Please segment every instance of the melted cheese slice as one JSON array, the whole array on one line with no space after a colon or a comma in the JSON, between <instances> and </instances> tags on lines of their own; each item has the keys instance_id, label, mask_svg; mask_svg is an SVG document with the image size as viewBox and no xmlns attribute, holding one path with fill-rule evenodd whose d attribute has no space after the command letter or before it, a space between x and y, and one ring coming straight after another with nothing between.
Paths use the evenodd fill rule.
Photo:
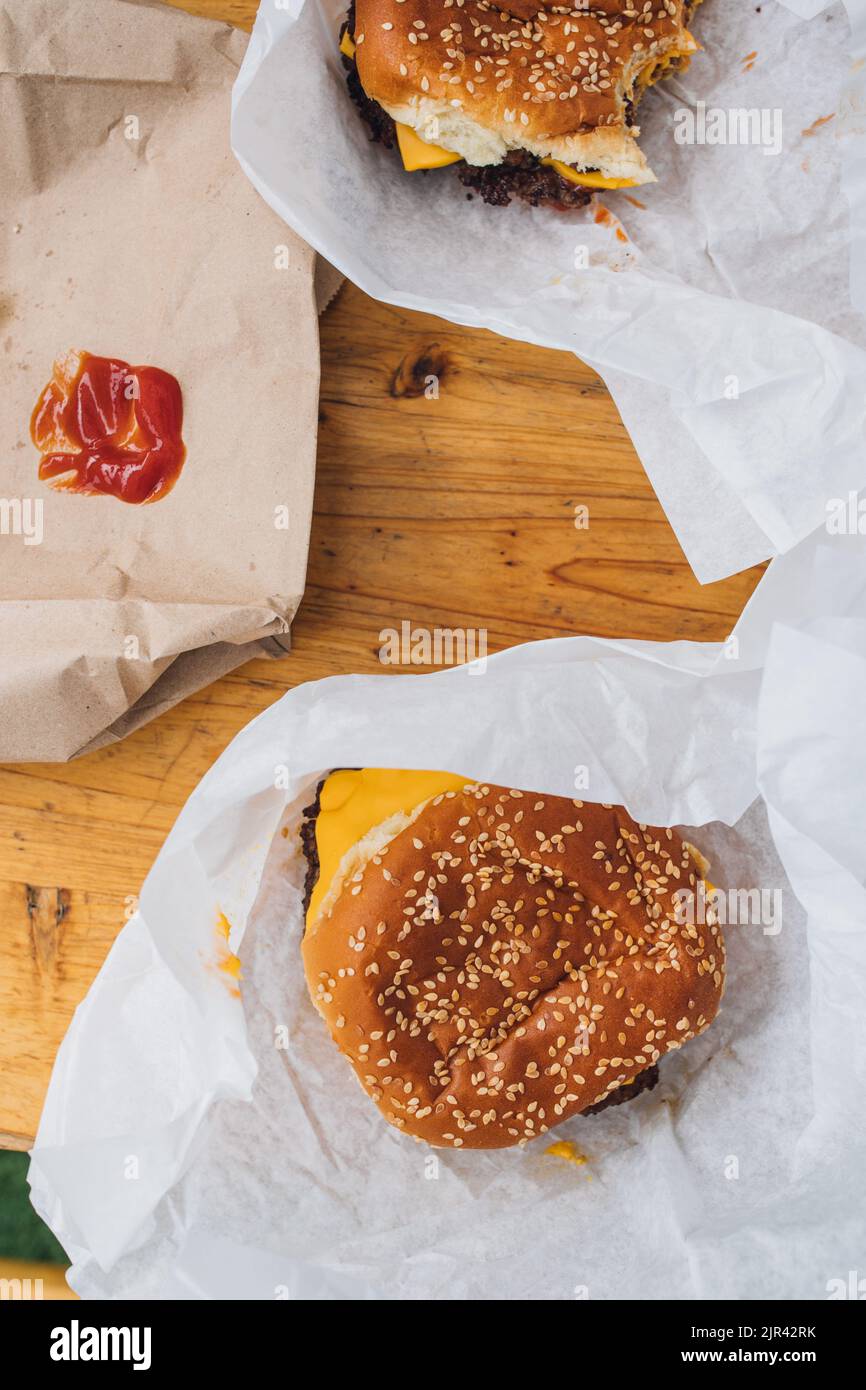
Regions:
<instances>
[{"instance_id":1,"label":"melted cheese slice","mask_svg":"<svg viewBox=\"0 0 866 1390\"><path fill-rule=\"evenodd\" d=\"M413 128L401 123L396 123L397 140L405 170L412 172L420 169L444 167L462 159L459 154L447 150L440 146L424 141Z\"/></svg>"},{"instance_id":2,"label":"melted cheese slice","mask_svg":"<svg viewBox=\"0 0 866 1390\"><path fill-rule=\"evenodd\" d=\"M315 826L320 873L312 894L307 916L308 923L314 920L345 854L370 831L398 812L408 815L423 802L443 792L459 790L470 783L471 779L441 772L375 769L364 768L359 770L342 769L332 773L325 781L320 796L320 809Z\"/></svg>"},{"instance_id":3,"label":"melted cheese slice","mask_svg":"<svg viewBox=\"0 0 866 1390\"><path fill-rule=\"evenodd\" d=\"M397 122L396 129L401 156L406 171L415 171L419 169L444 167L461 159L460 155L422 140L413 129ZM552 158L543 158L541 163L552 167L560 174L571 182L593 188L605 188L610 189L633 186L637 180L608 178L597 172L582 172L565 163Z\"/></svg>"},{"instance_id":4,"label":"melted cheese slice","mask_svg":"<svg viewBox=\"0 0 866 1390\"><path fill-rule=\"evenodd\" d=\"M700 51L701 46L687 30L683 37L683 47L671 51L661 57L651 59L637 74L634 84L635 92L640 93L661 80L667 73L669 69L681 59L691 57L695 52Z\"/></svg>"},{"instance_id":5,"label":"melted cheese slice","mask_svg":"<svg viewBox=\"0 0 866 1390\"><path fill-rule=\"evenodd\" d=\"M395 123L400 153L406 170L412 172L420 169L444 167L460 160L461 156L442 147L424 140L410 127L401 123ZM356 46L347 29L343 34L339 45L340 51L350 59L355 58Z\"/></svg>"},{"instance_id":6,"label":"melted cheese slice","mask_svg":"<svg viewBox=\"0 0 866 1390\"><path fill-rule=\"evenodd\" d=\"M591 188L613 189L634 186L637 180L628 178L609 178L596 171L580 171L565 163L556 159L548 157L541 160L542 164L552 167L564 178L573 183Z\"/></svg>"}]
</instances>

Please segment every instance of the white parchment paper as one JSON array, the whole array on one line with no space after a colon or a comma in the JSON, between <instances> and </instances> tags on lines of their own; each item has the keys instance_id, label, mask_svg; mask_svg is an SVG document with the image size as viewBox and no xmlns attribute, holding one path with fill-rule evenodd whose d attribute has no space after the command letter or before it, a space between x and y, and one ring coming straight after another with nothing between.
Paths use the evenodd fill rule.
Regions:
<instances>
[{"instance_id":1,"label":"white parchment paper","mask_svg":"<svg viewBox=\"0 0 866 1390\"><path fill-rule=\"evenodd\" d=\"M346 92L335 39L345 0L264 0L234 91L232 144L244 170L274 210L346 275L376 298L535 343L573 351L602 374L698 579L711 581L790 548L822 521L827 501L866 480L866 65L866 0L831 5L817 0L769 0L759 7L739 0L705 0L694 16L694 29L704 48L684 74L652 90L641 105L642 145L660 182L632 191L645 206L638 209L621 194L600 195L591 210L562 214L515 204L504 210L470 201L454 174L406 176L396 155L372 144ZM674 112L701 102L709 109L778 112L783 146L774 156L758 145L676 144ZM617 216L599 226L593 212L602 200ZM589 266L575 269L577 248L587 248Z\"/></svg>"},{"instance_id":2,"label":"white parchment paper","mask_svg":"<svg viewBox=\"0 0 866 1390\"><path fill-rule=\"evenodd\" d=\"M247 726L190 797L144 886L138 915L123 929L60 1048L31 1164L34 1203L73 1257L72 1285L87 1296L407 1298L821 1298L864 1259L862 1176L866 1154L866 847L862 831L866 768L866 538L817 533L771 566L728 644L616 642L577 638L526 644L490 659L483 673L334 678L296 688ZM781 893L781 931L756 923L728 927L729 982L720 1015L708 1033L664 1060L657 1090L618 1109L558 1127L589 1159L581 1168L544 1154L545 1143L492 1153L431 1151L389 1128L359 1088L307 998L300 961L302 864L296 829L320 773L336 765L436 767L524 788L572 796L575 766L588 767L591 798L624 803L640 820L692 826L720 887ZM225 912L244 967L240 1001L216 965L215 922Z\"/></svg>"}]
</instances>

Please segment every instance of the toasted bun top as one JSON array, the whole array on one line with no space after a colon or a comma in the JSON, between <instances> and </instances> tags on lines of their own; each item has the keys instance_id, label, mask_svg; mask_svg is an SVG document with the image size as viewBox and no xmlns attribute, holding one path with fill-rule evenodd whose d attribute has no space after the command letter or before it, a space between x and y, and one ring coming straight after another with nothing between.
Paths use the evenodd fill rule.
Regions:
<instances>
[{"instance_id":1,"label":"toasted bun top","mask_svg":"<svg viewBox=\"0 0 866 1390\"><path fill-rule=\"evenodd\" d=\"M627 124L626 101L635 98L635 83L651 81L650 70L665 57L689 54L698 47L684 26L685 0L595 0L590 9L578 5L542 8L525 0L508 0L502 7L483 0L356 0L355 38L357 67L364 90L397 120L414 127L423 138L459 153L471 164L499 163L510 149L521 148L615 177L646 181L653 178Z\"/></svg>"},{"instance_id":2,"label":"toasted bun top","mask_svg":"<svg viewBox=\"0 0 866 1390\"><path fill-rule=\"evenodd\" d=\"M690 850L672 831L639 825L622 809L473 783L439 795L364 836L354 859L346 855L325 907L309 922L302 951L309 990L335 1041L390 1124L435 1146L502 1147L523 1143L596 1103L707 1027L715 1015L724 986L724 947L719 927L677 921L675 890L696 887L698 876Z\"/></svg>"}]
</instances>

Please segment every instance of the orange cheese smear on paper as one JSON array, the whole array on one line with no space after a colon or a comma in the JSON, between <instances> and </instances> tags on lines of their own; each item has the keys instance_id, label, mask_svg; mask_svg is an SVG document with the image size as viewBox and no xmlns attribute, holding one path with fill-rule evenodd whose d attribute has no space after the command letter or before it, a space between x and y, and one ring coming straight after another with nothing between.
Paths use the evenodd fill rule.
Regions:
<instances>
[{"instance_id":1,"label":"orange cheese smear on paper","mask_svg":"<svg viewBox=\"0 0 866 1390\"><path fill-rule=\"evenodd\" d=\"M810 137L816 134L819 129L834 119L836 113L834 113L818 118L808 127L801 131L801 135L805 137Z\"/></svg>"},{"instance_id":2,"label":"orange cheese smear on paper","mask_svg":"<svg viewBox=\"0 0 866 1390\"><path fill-rule=\"evenodd\" d=\"M239 982L241 978L241 963L239 959L228 947L231 925L224 913L220 912L217 917L216 930L218 939L217 948L218 952L217 969L234 982ZM232 994L239 997L241 992L235 983L231 990Z\"/></svg>"},{"instance_id":3,"label":"orange cheese smear on paper","mask_svg":"<svg viewBox=\"0 0 866 1390\"><path fill-rule=\"evenodd\" d=\"M579 1152L572 1141L559 1141L550 1145L544 1150L545 1154L562 1159L577 1166L585 1166L588 1162L587 1156Z\"/></svg>"},{"instance_id":4,"label":"orange cheese smear on paper","mask_svg":"<svg viewBox=\"0 0 866 1390\"><path fill-rule=\"evenodd\" d=\"M596 224L613 228L617 239L622 242L627 243L629 239L623 228L616 217L603 205L599 204L594 215L594 220Z\"/></svg>"}]
</instances>

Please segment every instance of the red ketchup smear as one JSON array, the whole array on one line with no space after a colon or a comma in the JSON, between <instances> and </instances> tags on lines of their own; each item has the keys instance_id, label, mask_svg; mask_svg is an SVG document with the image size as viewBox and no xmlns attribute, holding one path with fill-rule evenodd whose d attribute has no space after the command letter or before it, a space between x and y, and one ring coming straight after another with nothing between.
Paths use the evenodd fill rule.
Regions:
<instances>
[{"instance_id":1,"label":"red ketchup smear","mask_svg":"<svg viewBox=\"0 0 866 1390\"><path fill-rule=\"evenodd\" d=\"M183 410L181 387L174 376L153 366L132 366L120 360L100 357L83 352L72 352L55 363L52 379L42 392L31 417L31 438L42 454L38 475L56 489L91 495L110 495L130 504L151 503L166 495L176 483L187 453L181 437Z\"/></svg>"}]
</instances>

